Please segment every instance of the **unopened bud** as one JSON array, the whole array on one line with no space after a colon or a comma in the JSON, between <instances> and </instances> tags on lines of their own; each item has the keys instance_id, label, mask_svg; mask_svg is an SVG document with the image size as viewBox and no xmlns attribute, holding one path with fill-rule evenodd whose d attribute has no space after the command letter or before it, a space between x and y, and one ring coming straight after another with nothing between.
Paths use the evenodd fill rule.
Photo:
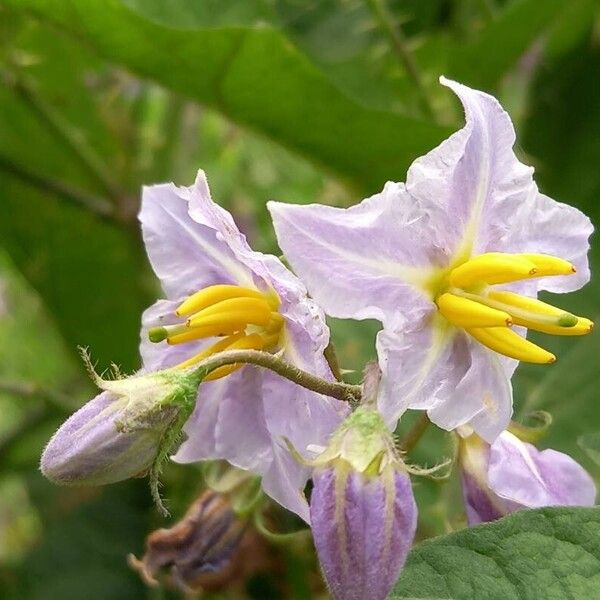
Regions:
<instances>
[{"instance_id":1,"label":"unopened bud","mask_svg":"<svg viewBox=\"0 0 600 600\"><path fill-rule=\"evenodd\" d=\"M573 459L567 455L551 449L540 451L531 444L523 442L510 432L504 431L491 446L474 434L460 440L459 456L462 478L463 492L469 525L495 520L509 513L526 508L539 508L549 506L594 506L596 494L596 487L590 475Z\"/></svg>"},{"instance_id":2,"label":"unopened bud","mask_svg":"<svg viewBox=\"0 0 600 600\"><path fill-rule=\"evenodd\" d=\"M111 381L103 380L96 376L96 382L103 391L70 417L53 436L45 449L41 459L41 472L53 482L64 485L104 485L143 474L151 468L166 441L173 442L193 408L198 384L194 375L176 369L160 372L138 375Z\"/></svg>"},{"instance_id":3,"label":"unopened bud","mask_svg":"<svg viewBox=\"0 0 600 600\"><path fill-rule=\"evenodd\" d=\"M408 473L404 464L394 448L393 439L379 414L374 410L363 407L353 413L334 435L329 446L315 461L316 466L310 509L312 531L321 566L333 597L337 600L383 600L387 597L401 570L411 546L416 528L417 510Z\"/></svg>"}]
</instances>

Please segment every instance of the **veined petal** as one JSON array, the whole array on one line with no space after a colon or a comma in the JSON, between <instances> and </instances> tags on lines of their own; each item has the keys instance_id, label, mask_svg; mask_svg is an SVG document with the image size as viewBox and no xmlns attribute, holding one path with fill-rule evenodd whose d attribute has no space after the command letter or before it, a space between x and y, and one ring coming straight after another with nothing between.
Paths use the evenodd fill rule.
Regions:
<instances>
[{"instance_id":1,"label":"veined petal","mask_svg":"<svg viewBox=\"0 0 600 600\"><path fill-rule=\"evenodd\" d=\"M596 494L596 487L590 475L573 459L567 455L551 449L540 451L531 444L522 442L510 432L503 432L490 448L488 475L490 488L501 497L521 507L532 508L547 506L594 506Z\"/></svg>"},{"instance_id":2,"label":"veined petal","mask_svg":"<svg viewBox=\"0 0 600 600\"><path fill-rule=\"evenodd\" d=\"M432 271L431 264L446 260L441 253L438 257L432 244L433 234L424 213L407 195L402 184L388 183L382 192L346 210L319 205L298 206L272 202L268 204L280 246L293 268L306 284L311 294L329 315L344 318L374 318L384 321L401 308L431 303L423 289Z\"/></svg>"},{"instance_id":3,"label":"veined petal","mask_svg":"<svg viewBox=\"0 0 600 600\"><path fill-rule=\"evenodd\" d=\"M189 463L212 459L225 459L235 466L261 474L267 470L272 460L271 437L266 424L262 399L262 373L259 368L246 365L241 369L221 379L201 384L195 409L184 428L187 438L173 458L176 462Z\"/></svg>"},{"instance_id":4,"label":"veined petal","mask_svg":"<svg viewBox=\"0 0 600 600\"><path fill-rule=\"evenodd\" d=\"M430 409L447 397L451 396L453 387L469 367L465 338L457 335L457 330L446 324L445 320L434 313L429 312L419 316L414 315L409 319L399 318L393 326L385 328L377 335L377 350L382 376L378 407L390 429L394 430L397 419L407 408L418 409Z\"/></svg>"},{"instance_id":5,"label":"veined petal","mask_svg":"<svg viewBox=\"0 0 600 600\"><path fill-rule=\"evenodd\" d=\"M590 219L576 208L556 201L533 189L528 199L512 198L497 209L497 220L490 230L490 245L505 252L539 253L559 257L573 264L577 271L573 274L562 276L544 277L526 282L525 286L530 293L540 290L562 293L577 290L588 282L590 277L588 255L589 247L589 238L594 229Z\"/></svg>"},{"instance_id":6,"label":"veined petal","mask_svg":"<svg viewBox=\"0 0 600 600\"><path fill-rule=\"evenodd\" d=\"M228 283L240 285L253 285L253 280L249 270L239 263L228 244L218 238L215 228L194 221L188 214L190 198L195 188L178 188L171 183L144 188L139 218L141 222L144 241L153 269L159 278L163 288L169 298L184 297L204 287L217 283ZM196 182L195 187L202 184L201 180Z\"/></svg>"},{"instance_id":7,"label":"veined petal","mask_svg":"<svg viewBox=\"0 0 600 600\"><path fill-rule=\"evenodd\" d=\"M515 139L515 133L510 118L494 97L441 77L440 82L453 90L462 102L465 111L466 123L464 127L426 155L418 159L411 165L407 177L406 189L415 200L429 209L433 227L439 232L440 242L447 253L478 254L489 250L507 251L500 247L494 248L489 245L490 229L496 222L496 208L509 198L526 199L531 190L536 190L532 177L533 169L519 162L512 149Z\"/></svg>"}]
</instances>

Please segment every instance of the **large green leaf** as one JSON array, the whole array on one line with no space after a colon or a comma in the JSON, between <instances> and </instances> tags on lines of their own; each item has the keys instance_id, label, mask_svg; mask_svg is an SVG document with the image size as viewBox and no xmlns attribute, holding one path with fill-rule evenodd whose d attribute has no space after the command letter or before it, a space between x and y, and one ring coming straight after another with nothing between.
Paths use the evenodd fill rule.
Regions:
<instances>
[{"instance_id":1,"label":"large green leaf","mask_svg":"<svg viewBox=\"0 0 600 600\"><path fill-rule=\"evenodd\" d=\"M191 31L179 30L153 22L134 12L117 0L90 0L86 2L50 0L2 0L3 5L29 9L84 39L107 59L219 110L236 122L247 126L304 155L362 189L376 190L389 178L402 178L411 161L435 145L449 133L447 129L398 114L365 108L342 93L278 31L270 27L215 27Z\"/></svg>"},{"instance_id":2,"label":"large green leaf","mask_svg":"<svg viewBox=\"0 0 600 600\"><path fill-rule=\"evenodd\" d=\"M101 74L102 66L72 41L22 19L16 19L12 27L12 48L1 48L3 62L8 64L16 53L27 58L27 67L14 68L19 77L27 76L28 100L20 92L8 87L0 88L0 154L2 158L0 173L0 243L18 267L40 294L72 350L78 345L88 346L103 367L114 361L129 369L137 367L137 346L139 315L149 301L146 287L142 284L146 269L137 236L122 227L104 222L84 208L69 203L67 198L45 183L33 185L17 173L21 168L40 177L82 189L87 194L104 194L105 190L73 149L32 104L31 98L62 119L77 138L84 141L116 173L122 161L118 143L104 122L99 105L104 99L85 79L92 73ZM64 56L70 56L69 69L64 69ZM35 359L45 361L43 353Z\"/></svg>"},{"instance_id":3,"label":"large green leaf","mask_svg":"<svg viewBox=\"0 0 600 600\"><path fill-rule=\"evenodd\" d=\"M550 508L538 510L518 512L495 523L483 525L427 541L415 547L390 598L396 600L410 598L439 598L459 600L549 600L569 598L573 600L595 598L600 587L600 509L576 509Z\"/></svg>"}]
</instances>

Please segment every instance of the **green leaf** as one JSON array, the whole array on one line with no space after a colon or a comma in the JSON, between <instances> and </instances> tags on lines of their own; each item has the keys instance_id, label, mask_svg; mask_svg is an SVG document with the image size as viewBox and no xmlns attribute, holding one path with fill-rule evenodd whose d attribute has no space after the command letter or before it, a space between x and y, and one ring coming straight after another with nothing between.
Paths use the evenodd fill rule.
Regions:
<instances>
[{"instance_id":1,"label":"green leaf","mask_svg":"<svg viewBox=\"0 0 600 600\"><path fill-rule=\"evenodd\" d=\"M398 114L365 108L345 95L280 32L270 27L216 27L191 31L179 30L147 20L117 0L91 0L85 3L57 0L2 0L2 4L21 9L29 9L85 40L107 59L219 110L234 121L252 128L301 154L362 189L377 190L389 178L402 178L413 159L424 153L448 135L450 130Z\"/></svg>"},{"instance_id":2,"label":"green leaf","mask_svg":"<svg viewBox=\"0 0 600 600\"><path fill-rule=\"evenodd\" d=\"M102 198L105 191L76 153L15 87L0 87L0 110L3 115L0 125L0 200L2 207L0 226L0 242L15 264L41 296L65 339L70 350L75 351L77 345L89 346L94 358L99 360L102 368L114 360L130 371L138 366L137 350L140 313L149 304L148 291L142 283L147 269L135 231L103 221L86 209L76 205L49 185L25 183L17 170L24 169L43 179L61 182ZM82 140L116 172L120 159L119 145L102 119L98 105L104 98L87 84L86 77L91 72L101 73L102 65L70 40L22 18L13 23L13 49L0 47L0 58L9 65L13 54L25 57L24 64L10 71L27 78L30 94L65 122L76 138ZM64 69L64 56L71 56L68 71ZM33 360L44 361L46 357L42 351Z\"/></svg>"},{"instance_id":3,"label":"green leaf","mask_svg":"<svg viewBox=\"0 0 600 600\"><path fill-rule=\"evenodd\" d=\"M600 509L583 509L547 508L533 511L521 511L496 522L467 529L421 543L413 549L402 574L390 597L397 600L413 597L470 600L535 600L586 599L596 597L600 584Z\"/></svg>"}]
</instances>

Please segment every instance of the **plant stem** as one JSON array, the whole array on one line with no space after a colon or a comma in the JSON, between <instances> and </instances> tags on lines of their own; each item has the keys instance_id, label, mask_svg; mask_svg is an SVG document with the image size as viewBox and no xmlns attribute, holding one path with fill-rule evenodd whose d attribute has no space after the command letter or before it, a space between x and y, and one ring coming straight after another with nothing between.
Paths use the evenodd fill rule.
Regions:
<instances>
[{"instance_id":1,"label":"plant stem","mask_svg":"<svg viewBox=\"0 0 600 600\"><path fill-rule=\"evenodd\" d=\"M381 28L390 40L391 44L406 72L413 82L419 94L424 112L427 116L435 121L436 117L434 108L429 97L420 71L416 61L412 53L408 47L407 41L401 28L395 21L388 8L386 0L367 0L368 5L376 18Z\"/></svg>"},{"instance_id":2,"label":"plant stem","mask_svg":"<svg viewBox=\"0 0 600 600\"><path fill-rule=\"evenodd\" d=\"M86 142L79 132L56 111L53 106L46 102L24 78L11 71L5 71L2 78L3 82L8 88L13 90L47 128L62 143L69 148L79 162L115 203L119 202L124 195L118 184L113 178L108 167L101 158Z\"/></svg>"},{"instance_id":3,"label":"plant stem","mask_svg":"<svg viewBox=\"0 0 600 600\"><path fill-rule=\"evenodd\" d=\"M400 444L400 448L402 452L407 453L411 451L418 442L431 422L425 410L419 417Z\"/></svg>"},{"instance_id":4,"label":"plant stem","mask_svg":"<svg viewBox=\"0 0 600 600\"><path fill-rule=\"evenodd\" d=\"M281 376L307 389L344 401L354 403L361 399L361 386L348 384L340 382L332 382L324 380L310 373L304 371L268 352L253 350L232 350L215 354L205 359L193 367L193 371L198 374L201 379L205 378L209 373L222 366L240 363L252 364L272 370Z\"/></svg>"},{"instance_id":5,"label":"plant stem","mask_svg":"<svg viewBox=\"0 0 600 600\"><path fill-rule=\"evenodd\" d=\"M71 411L74 407L71 397L59 392L48 389L36 383L27 381L5 380L0 380L0 393L11 395L17 397L38 398L42 400L47 404L59 409L62 412L67 411Z\"/></svg>"},{"instance_id":6,"label":"plant stem","mask_svg":"<svg viewBox=\"0 0 600 600\"><path fill-rule=\"evenodd\" d=\"M0 170L19 179L24 182L42 190L69 201L79 206L87 209L94 214L105 220L114 221L116 217L114 208L112 204L103 198L89 194L59 180L37 174L16 163L4 156L0 155Z\"/></svg>"}]
</instances>

